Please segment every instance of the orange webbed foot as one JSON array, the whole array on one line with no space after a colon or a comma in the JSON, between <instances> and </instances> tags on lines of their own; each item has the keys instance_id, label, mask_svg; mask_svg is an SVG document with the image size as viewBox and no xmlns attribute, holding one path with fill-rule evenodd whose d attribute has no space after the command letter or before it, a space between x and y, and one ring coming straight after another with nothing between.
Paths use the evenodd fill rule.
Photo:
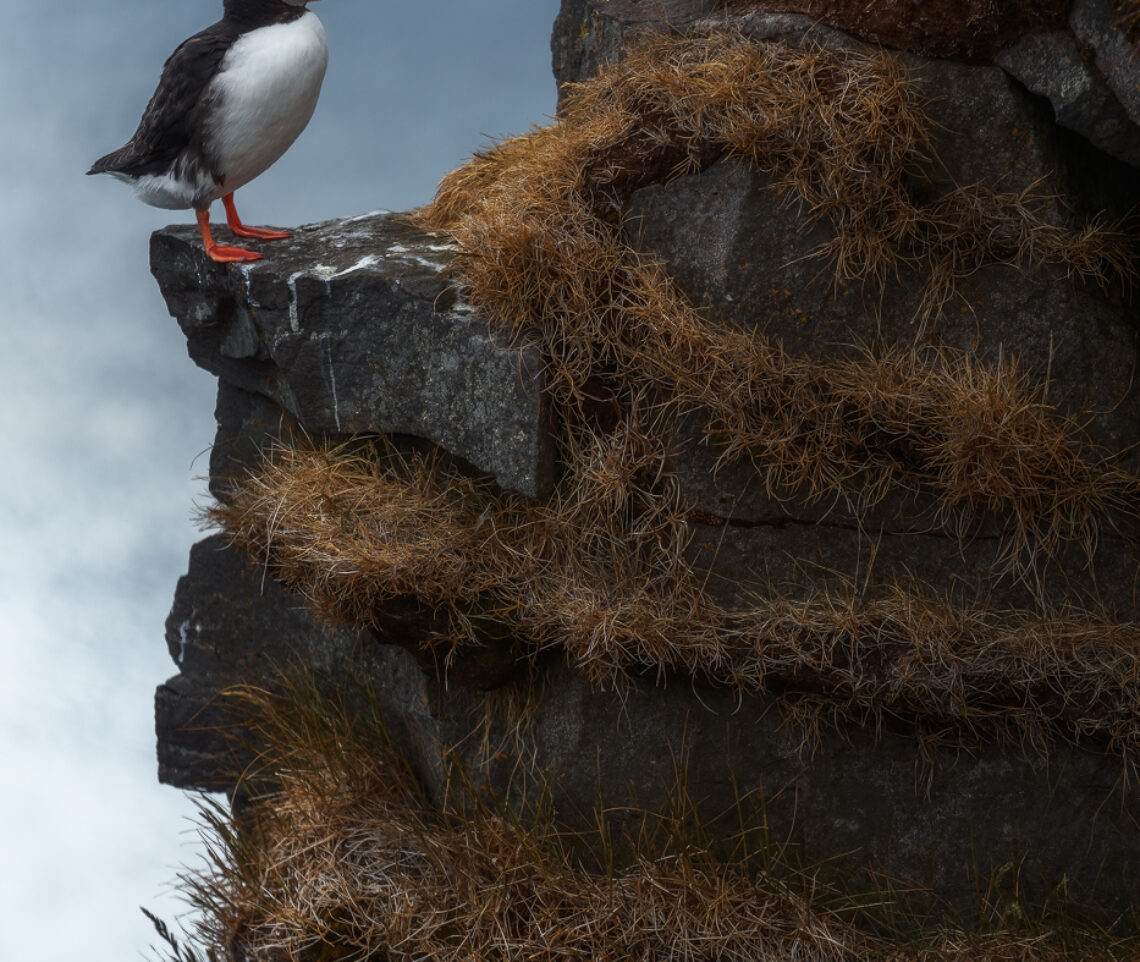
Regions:
<instances>
[{"instance_id":1,"label":"orange webbed foot","mask_svg":"<svg viewBox=\"0 0 1140 962\"><path fill-rule=\"evenodd\" d=\"M209 222L209 209L196 211L196 217L207 256L214 261L220 263L244 263L264 259L262 254L242 248L217 244L213 237Z\"/></svg>"},{"instance_id":2,"label":"orange webbed foot","mask_svg":"<svg viewBox=\"0 0 1140 962\"><path fill-rule=\"evenodd\" d=\"M206 254L214 261L220 263L246 263L264 259L263 254L237 247L221 245L215 245L206 247Z\"/></svg>"},{"instance_id":3,"label":"orange webbed foot","mask_svg":"<svg viewBox=\"0 0 1140 962\"><path fill-rule=\"evenodd\" d=\"M251 227L239 224L238 226L230 225L230 229L233 234L240 237L268 241L286 239L292 237L291 232L266 228Z\"/></svg>"},{"instance_id":4,"label":"orange webbed foot","mask_svg":"<svg viewBox=\"0 0 1140 962\"><path fill-rule=\"evenodd\" d=\"M292 236L291 232L265 228L249 227L243 224L237 212L232 193L222 198L226 213L228 226L235 236L266 241L287 239Z\"/></svg>"}]
</instances>

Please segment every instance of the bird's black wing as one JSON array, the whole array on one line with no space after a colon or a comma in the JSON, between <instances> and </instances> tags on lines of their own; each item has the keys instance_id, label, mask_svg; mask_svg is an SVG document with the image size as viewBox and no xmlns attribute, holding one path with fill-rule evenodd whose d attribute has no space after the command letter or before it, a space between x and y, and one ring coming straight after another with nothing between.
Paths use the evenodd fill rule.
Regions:
<instances>
[{"instance_id":1,"label":"bird's black wing","mask_svg":"<svg viewBox=\"0 0 1140 962\"><path fill-rule=\"evenodd\" d=\"M163 172L169 168L176 157L190 146L201 126L197 121L204 104L205 95L225 55L240 35L240 30L232 21L222 20L183 42L166 61L158 86L142 116L138 129L126 145L96 161L88 174L110 172L138 176Z\"/></svg>"}]
</instances>

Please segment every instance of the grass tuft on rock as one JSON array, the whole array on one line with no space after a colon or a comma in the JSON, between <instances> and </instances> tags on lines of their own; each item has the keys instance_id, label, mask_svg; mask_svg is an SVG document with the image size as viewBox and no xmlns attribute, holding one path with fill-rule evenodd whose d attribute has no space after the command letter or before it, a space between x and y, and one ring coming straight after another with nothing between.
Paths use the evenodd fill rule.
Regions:
<instances>
[{"instance_id":1,"label":"grass tuft on rock","mask_svg":"<svg viewBox=\"0 0 1140 962\"><path fill-rule=\"evenodd\" d=\"M752 42L731 30L693 36L653 35L587 83L574 86L555 124L486 150L443 181L435 201L416 215L420 225L446 232L459 247L452 269L481 313L504 338L533 342L548 359L549 389L567 414L569 461L590 444L600 403L624 406L626 427L664 450L678 412L699 412L723 461L749 460L771 497L816 500L843 498L867 509L892 491L937 498L947 528L970 532L974 519L987 514L1005 522L1008 567L1022 575L1068 540L1093 545L1099 523L1137 514L1140 481L1088 438L1079 417L1061 412L1013 359L990 365L949 349L900 348L831 358L795 357L760 331L729 329L692 308L657 262L631 249L620 229L625 200L635 187L700 169L719 157L734 156L771 175L778 194L831 226L833 238L820 253L832 260L837 278L883 285L905 269L926 278L920 316L937 315L961 279L988 265L1004 264L1030 271L1053 267L1099 283L1132 271L1126 240L1098 223L1075 230L1052 223L1041 212L1053 199L1030 190L1014 196L971 184L924 202L912 196L933 162L933 149L920 99L901 65L886 54Z\"/></svg>"},{"instance_id":2,"label":"grass tuft on rock","mask_svg":"<svg viewBox=\"0 0 1140 962\"><path fill-rule=\"evenodd\" d=\"M470 614L499 622L518 642L521 659L554 648L598 684L611 684L639 673L673 672L755 696L777 686L824 694L852 716L883 713L911 718L933 731L948 726L973 739L1018 738L1044 751L1049 733L1092 740L1132 762L1140 745L1140 628L1062 605L1044 613L965 606L917 585L894 584L875 596L831 587L794 600L775 592L741 608L723 609L704 594L702 576L684 560L688 530L683 509L665 490L642 491L631 481L644 469L629 450L598 448L560 498L541 505L503 498L485 484L420 460L377 457L371 450L292 446L283 446L208 514L243 552L326 617L384 633L383 605L395 599L411 598L425 609L447 612L432 643L446 648L480 644Z\"/></svg>"}]
</instances>

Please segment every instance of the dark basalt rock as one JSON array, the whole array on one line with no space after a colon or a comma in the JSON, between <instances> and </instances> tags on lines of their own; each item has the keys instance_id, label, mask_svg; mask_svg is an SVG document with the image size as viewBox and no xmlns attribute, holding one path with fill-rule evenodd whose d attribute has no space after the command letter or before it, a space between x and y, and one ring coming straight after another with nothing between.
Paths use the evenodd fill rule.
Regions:
<instances>
[{"instance_id":1,"label":"dark basalt rock","mask_svg":"<svg viewBox=\"0 0 1140 962\"><path fill-rule=\"evenodd\" d=\"M1079 43L1071 33L1058 31L1046 34L1029 34L999 54L996 62L1025 85L1028 90L1046 97L1054 109L1057 122L1079 134L1106 152L1134 166L1140 165L1140 131L1094 66L1084 60Z\"/></svg>"},{"instance_id":2,"label":"dark basalt rock","mask_svg":"<svg viewBox=\"0 0 1140 962\"><path fill-rule=\"evenodd\" d=\"M279 672L291 666L304 666L316 672L333 673L359 650L361 635L330 629L311 620L300 603L263 572L249 565L217 535L198 543L191 551L189 572L180 579L166 624L166 643L180 674L159 687L156 694L159 780L177 787L215 790L232 787L233 775L250 756L224 736L228 716L219 696L225 688L244 683L273 685Z\"/></svg>"},{"instance_id":3,"label":"dark basalt rock","mask_svg":"<svg viewBox=\"0 0 1140 962\"><path fill-rule=\"evenodd\" d=\"M967 751L938 750L924 763L909 732L848 727L841 733L824 733L814 751L806 751L799 726L789 725L772 698L747 698L680 679L633 679L624 692L598 690L554 661L542 665L542 681L529 689L523 718L514 718L490 695L456 683L460 665L437 673L411 650L315 625L283 591L213 537L195 547L168 623L168 643L183 672L157 690L160 780L184 788L228 788L227 767L243 761L217 729L228 721L216 693L226 685L248 680L273 687L280 667L300 663L333 680L354 672L345 689L366 679L388 725L431 797L443 800L451 761L464 760L475 784L522 804L540 783L553 789L558 810L568 821L587 820L598 802L616 813L613 830L623 832L621 812L631 808L667 810L680 778L709 824L746 795L763 814L772 839L787 844L804 864L830 859L830 872L866 882L869 868L926 886L965 911L976 897L975 887L1005 863L1018 863L1025 897L1046 893L1066 877L1072 898L1111 901L1131 890L1140 861L1136 802L1120 788L1120 759L1059 742L1047 761L1006 746L977 746ZM478 744L513 745L521 738L527 747L525 765L511 752L484 757Z\"/></svg>"},{"instance_id":4,"label":"dark basalt rock","mask_svg":"<svg viewBox=\"0 0 1140 962\"><path fill-rule=\"evenodd\" d=\"M1067 30L1028 34L998 54L994 61L1033 92L1048 99L1058 124L1075 132L1106 153L1133 166L1140 166L1140 62L1125 36L1114 24L1114 14L1107 0L1079 0L1074 5Z\"/></svg>"},{"instance_id":5,"label":"dark basalt rock","mask_svg":"<svg viewBox=\"0 0 1140 962\"><path fill-rule=\"evenodd\" d=\"M743 795L762 802L772 838L844 875L913 880L964 910L1002 865L1019 865L1024 896L1041 895L1064 883L1071 897L1111 903L1130 899L1140 864L1140 809L1120 783L1121 759L1095 744L1052 743L1048 760L1008 743L933 750L925 763L914 720L882 716L878 729L848 720L805 752L800 728L785 721L792 681L773 677L770 695L750 697L672 676L634 677L626 691L599 690L546 654L533 680L519 671L519 642L487 628L482 648L434 654L432 612L403 598L380 611L381 636L317 626L295 599L214 537L194 547L168 623L168 644L181 673L157 691L160 779L184 787L232 787L218 691L242 680L272 685L280 667L300 662L331 678L366 680L430 797L444 796L452 758L464 760L475 783L518 803L540 782L552 786L560 815L589 817L595 804L666 809L679 774L705 817L728 812ZM532 498L548 494L554 470L539 357L499 346L438 271L449 255L442 242L383 213L304 228L253 267L225 267L207 261L193 228L168 228L153 237L153 270L198 364L219 376L218 437L211 459L211 488L219 498L270 439L297 431L339 437L383 431L462 459ZM943 315L919 327L911 321L921 279L904 275L883 292L834 285L827 265L809 257L828 228L804 228L802 212L777 205L763 177L723 161L702 173L634 192L626 221L632 244L660 258L692 302L738 325L764 330L792 353L841 356L855 345L944 345L992 360L1015 353L1067 411L1092 411L1090 430L1102 445L1135 465L1140 405L1131 387L1135 357L1135 307L1126 294L1089 289L1062 276L991 268L969 278ZM977 21L975 2L782 4L688 0L565 0L552 43L559 80L584 79L638 30L731 20L753 36L845 44L870 40L975 62L912 59L930 96L945 165L930 189L983 180L1017 191L1038 180L1081 212L1132 203L1117 157L1132 158L1134 130L1119 119L1133 109L1093 2L1035 4L1015 3L995 22ZM1002 519L986 519L967 545L937 529L933 504L887 501L867 516L844 504L767 499L743 465L713 470L718 451L703 446L696 414L672 464L692 513L691 559L709 571L708 592L725 606L743 605L764 585L801 593L818 589L820 572L868 590L909 577L954 598L1032 607L1021 586L995 585L991 571ZM1060 559L1046 593L1050 601L1077 600L1134 622L1139 567L1132 541L1104 535L1093 569L1077 557ZM526 703L521 717L511 716L503 688ZM796 13L812 13L862 40L839 34ZM524 751L486 756L486 745L524 745ZM1069 216L1059 203L1048 214L1058 222Z\"/></svg>"},{"instance_id":6,"label":"dark basalt rock","mask_svg":"<svg viewBox=\"0 0 1140 962\"><path fill-rule=\"evenodd\" d=\"M296 435L299 430L295 420L272 400L264 395L251 393L224 380L219 380L215 414L217 429L214 443L210 451L209 480L209 492L221 501L225 499L229 485L242 478L247 470L278 441Z\"/></svg>"},{"instance_id":7,"label":"dark basalt rock","mask_svg":"<svg viewBox=\"0 0 1140 962\"><path fill-rule=\"evenodd\" d=\"M1140 66L1134 45L1119 26L1120 18L1113 4L1107 0L1074 0L1069 19L1069 28L1081 45L1083 55L1087 51L1095 67L1119 101L1133 124L1140 123Z\"/></svg>"},{"instance_id":8,"label":"dark basalt rock","mask_svg":"<svg viewBox=\"0 0 1140 962\"><path fill-rule=\"evenodd\" d=\"M685 29L702 20L725 23L747 14L800 14L863 41L927 56L983 63L1027 33L1064 27L1071 0L1014 0L997 6L988 0L877 0L872 4L861 0L564 0L553 34L554 71L559 84L584 80L601 64L618 58L623 42L643 29Z\"/></svg>"},{"instance_id":9,"label":"dark basalt rock","mask_svg":"<svg viewBox=\"0 0 1140 962\"><path fill-rule=\"evenodd\" d=\"M447 244L389 214L381 213L299 228L292 240L274 243L266 260L245 266L217 265L206 257L194 227L172 227L155 233L151 247L152 269L170 309L187 335L191 359L227 384L268 399L312 435L346 436L380 432L412 435L435 442L482 471L492 473L502 486L536 497L549 490L553 469L541 360L532 352L496 345L484 323L464 305L454 285L440 274L449 261Z\"/></svg>"}]
</instances>

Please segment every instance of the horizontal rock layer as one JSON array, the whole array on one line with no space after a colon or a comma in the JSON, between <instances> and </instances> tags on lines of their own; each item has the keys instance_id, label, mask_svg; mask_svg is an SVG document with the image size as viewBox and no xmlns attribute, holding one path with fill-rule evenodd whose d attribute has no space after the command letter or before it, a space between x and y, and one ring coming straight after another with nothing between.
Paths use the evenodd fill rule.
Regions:
<instances>
[{"instance_id":1,"label":"horizontal rock layer","mask_svg":"<svg viewBox=\"0 0 1140 962\"><path fill-rule=\"evenodd\" d=\"M1068 3L1064 0L1015 0L1002 4L999 12L989 0L879 0L874 4L856 0L601 0L565 0L556 24L552 44L555 74L560 82L583 79L584 72L613 57L612 40L627 31L662 24L681 30L702 19L722 20L750 13L801 14L862 40L929 56L977 61L986 59L1025 33L1064 26Z\"/></svg>"},{"instance_id":2,"label":"horizontal rock layer","mask_svg":"<svg viewBox=\"0 0 1140 962\"><path fill-rule=\"evenodd\" d=\"M744 795L765 814L773 842L787 842L803 863L832 858L830 872L860 878L869 867L925 886L967 911L989 875L1008 862L1020 862L1024 893L1042 895L1066 877L1074 898L1112 901L1133 884L1140 855L1134 803L1120 794L1120 759L1058 743L1048 761L997 746L935 751L931 763L920 763L915 742L908 734L848 728L842 735L825 731L815 751L805 750L799 725L787 723L774 701L691 685L682 679L633 681L627 692L600 691L551 661L543 664L544 682L529 691L523 718L502 713L502 699L463 687L454 670L435 678L408 652L366 636L315 627L278 588L213 537L193 549L188 575L180 582L167 628L168 645L183 673L158 689L157 707L162 781L185 788L219 788L218 764L231 750L213 727L225 719L215 693L224 685L245 681L271 685L280 666L301 663L334 679L348 667L365 667L393 734L433 798L443 798L451 761L463 760L476 783L518 800L539 783L553 785L559 812L571 821L587 818L596 803L611 808L615 831L630 829L631 808L667 809L681 776L703 819L725 814ZM486 758L477 746L484 736L497 751ZM519 749L528 761L519 768Z\"/></svg>"}]
</instances>

